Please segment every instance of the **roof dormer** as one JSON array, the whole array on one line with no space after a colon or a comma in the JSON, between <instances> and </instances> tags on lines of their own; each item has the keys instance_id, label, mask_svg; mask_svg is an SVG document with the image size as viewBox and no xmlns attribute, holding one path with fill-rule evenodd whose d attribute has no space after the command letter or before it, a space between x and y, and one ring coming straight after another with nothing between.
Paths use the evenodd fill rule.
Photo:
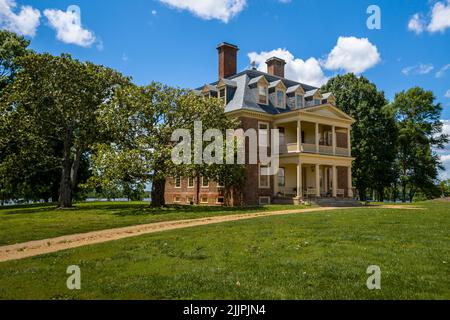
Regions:
<instances>
[{"instance_id":1,"label":"roof dormer","mask_svg":"<svg viewBox=\"0 0 450 320\"><path fill-rule=\"evenodd\" d=\"M307 103L308 106L314 106L321 105L322 103L322 99L323 97L319 89L315 89L305 93L305 99Z\"/></svg>"},{"instance_id":2,"label":"roof dormer","mask_svg":"<svg viewBox=\"0 0 450 320\"><path fill-rule=\"evenodd\" d=\"M269 88L269 92L272 98L273 103L276 108L285 109L286 109L286 92L287 88L281 80L278 80L271 83L270 82Z\"/></svg>"},{"instance_id":3,"label":"roof dormer","mask_svg":"<svg viewBox=\"0 0 450 320\"><path fill-rule=\"evenodd\" d=\"M224 106L231 100L234 93L237 87L237 83L234 81L222 78L223 79L220 79L217 85L218 94L218 98L222 101Z\"/></svg>"},{"instance_id":4,"label":"roof dormer","mask_svg":"<svg viewBox=\"0 0 450 320\"><path fill-rule=\"evenodd\" d=\"M305 92L302 86L300 85L296 85L288 88L286 92L287 96L288 104L289 105L291 109L299 109L304 107L305 103Z\"/></svg>"},{"instance_id":5,"label":"roof dormer","mask_svg":"<svg viewBox=\"0 0 450 320\"><path fill-rule=\"evenodd\" d=\"M265 77L264 76L261 76L254 78L249 81L249 87L255 89L253 88L257 88L257 103L259 104L268 105L269 95L269 83Z\"/></svg>"},{"instance_id":6,"label":"roof dormer","mask_svg":"<svg viewBox=\"0 0 450 320\"><path fill-rule=\"evenodd\" d=\"M334 106L336 105L336 99L333 93L329 92L322 95L322 104L330 104Z\"/></svg>"},{"instance_id":7,"label":"roof dormer","mask_svg":"<svg viewBox=\"0 0 450 320\"><path fill-rule=\"evenodd\" d=\"M208 84L202 88L201 93L204 97L218 97L218 91L217 87L216 87L212 85Z\"/></svg>"}]
</instances>

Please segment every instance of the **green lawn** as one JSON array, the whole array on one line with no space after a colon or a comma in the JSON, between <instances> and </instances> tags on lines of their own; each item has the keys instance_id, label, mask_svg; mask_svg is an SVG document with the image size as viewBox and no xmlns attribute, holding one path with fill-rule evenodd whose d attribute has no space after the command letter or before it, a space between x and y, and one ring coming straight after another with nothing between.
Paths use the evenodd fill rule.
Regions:
<instances>
[{"instance_id":1,"label":"green lawn","mask_svg":"<svg viewBox=\"0 0 450 320\"><path fill-rule=\"evenodd\" d=\"M402 210L367 208L271 217L158 233L75 249L17 261L0 263L0 298L29 299L279 299L450 299L450 203L430 202L420 204L424 210ZM382 271L382 290L370 292L366 286L366 268L371 265L379 265ZM71 291L66 288L66 267L77 264L81 269L82 291Z\"/></svg>"},{"instance_id":2,"label":"green lawn","mask_svg":"<svg viewBox=\"0 0 450 320\"><path fill-rule=\"evenodd\" d=\"M286 210L304 208L299 206L281 206L273 205L260 207L238 208L208 207L172 207L165 209L151 209L148 203L141 202L125 203L78 203L73 209L63 210L56 210L54 205L21 206L11 207L0 207L0 246L34 240L50 238L65 235L119 227L173 220L180 220L241 213L248 213L273 210Z\"/></svg>"}]
</instances>

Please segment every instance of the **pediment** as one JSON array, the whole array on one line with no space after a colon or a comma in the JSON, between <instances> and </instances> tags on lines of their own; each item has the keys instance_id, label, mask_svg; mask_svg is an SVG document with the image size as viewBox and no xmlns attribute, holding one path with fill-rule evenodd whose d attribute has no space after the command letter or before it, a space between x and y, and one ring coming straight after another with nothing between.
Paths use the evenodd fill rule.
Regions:
<instances>
[{"instance_id":1,"label":"pediment","mask_svg":"<svg viewBox=\"0 0 450 320\"><path fill-rule=\"evenodd\" d=\"M326 106L321 106L308 109L304 110L310 113L319 116L323 116L325 117L338 119L349 120L354 121L354 119L336 107L335 107L331 105L324 105Z\"/></svg>"}]
</instances>

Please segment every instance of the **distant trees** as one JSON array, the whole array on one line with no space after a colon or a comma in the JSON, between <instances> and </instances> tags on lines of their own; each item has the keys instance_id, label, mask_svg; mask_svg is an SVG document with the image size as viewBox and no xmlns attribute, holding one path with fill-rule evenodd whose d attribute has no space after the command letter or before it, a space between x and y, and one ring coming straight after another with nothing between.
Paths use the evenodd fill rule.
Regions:
<instances>
[{"instance_id":1,"label":"distant trees","mask_svg":"<svg viewBox=\"0 0 450 320\"><path fill-rule=\"evenodd\" d=\"M322 88L323 92L333 91L337 99L337 106L357 120L353 128L352 139L352 153L356 158L353 169L355 184L362 200L366 199L370 192L375 192L378 201L384 201L386 197L386 190L390 191L392 200L398 199L399 189L403 201L412 201L418 191L430 198L436 197L438 170L440 166L439 158L433 150L443 147L448 140L447 136L442 133L442 124L440 120L442 109L441 105L434 103L435 98L432 92L418 88L414 88L397 94L391 105L385 98L383 92L378 91L375 85L362 76L356 77L353 73L334 77Z\"/></svg>"}]
</instances>

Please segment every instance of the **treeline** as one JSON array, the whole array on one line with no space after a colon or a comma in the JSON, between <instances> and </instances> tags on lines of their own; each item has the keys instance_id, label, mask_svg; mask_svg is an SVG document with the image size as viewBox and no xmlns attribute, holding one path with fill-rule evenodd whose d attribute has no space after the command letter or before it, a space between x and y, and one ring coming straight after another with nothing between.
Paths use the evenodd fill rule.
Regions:
<instances>
[{"instance_id":1,"label":"treeline","mask_svg":"<svg viewBox=\"0 0 450 320\"><path fill-rule=\"evenodd\" d=\"M23 199L28 200L52 199L61 208L71 207L73 200L80 199L93 192L105 195L123 194L132 199L142 194L146 184L152 182L152 206L164 206L164 190L167 177L177 175L188 177L201 176L223 182L227 190L237 190L242 186L243 170L242 166L208 165L175 166L171 160L172 145L171 136L175 129L193 129L195 121L203 121L203 129L215 128L222 130L237 127L237 122L226 117L219 99L202 99L188 91L169 87L158 83L143 87L135 86L130 79L109 68L75 60L69 55L53 56L49 54L38 54L28 49L29 42L13 33L0 31L0 201Z\"/></svg>"},{"instance_id":2,"label":"treeline","mask_svg":"<svg viewBox=\"0 0 450 320\"><path fill-rule=\"evenodd\" d=\"M440 159L435 150L443 148L448 141L448 136L442 133L443 125L441 121L442 105L435 102L435 97L432 92L417 87L397 93L392 104L385 97L384 92L378 90L375 84L363 77L358 77L352 74L334 77L323 88L324 92L333 92L337 99L337 105L358 121L353 125L352 140L352 154L356 159L353 169L354 182L361 200L372 198L379 201L389 200L394 201L412 201L416 198L421 199L429 199L438 197L442 194L438 179L439 170L442 169Z\"/></svg>"},{"instance_id":3,"label":"treeline","mask_svg":"<svg viewBox=\"0 0 450 320\"><path fill-rule=\"evenodd\" d=\"M51 200L63 208L71 207L74 200L86 198L89 194L122 195L134 200L142 196L145 187L150 181L152 186L151 195L153 206L163 206L166 179L171 176L198 177L202 176L219 182L226 187L225 201L239 203L237 196L244 183L244 167L239 165L174 165L171 159L172 145L171 136L175 129L193 129L195 121L202 121L204 131L211 128L222 130L238 128L238 121L226 117L221 102L217 99L203 99L188 91L154 83L144 87L134 85L131 79L110 68L76 60L69 55L53 56L49 54L37 54L28 48L30 42L12 32L0 31L0 203L11 200ZM441 105L436 103L432 92L416 88L397 94L392 104L367 79L349 74L332 78L322 90L335 92L339 106L358 121L353 128L353 154L357 159L354 166L354 182L363 201L375 193L378 200L393 199L413 200L418 194L427 198L437 197L443 193L438 183L439 157L432 151L448 142L448 137L442 134Z\"/></svg>"}]
</instances>

